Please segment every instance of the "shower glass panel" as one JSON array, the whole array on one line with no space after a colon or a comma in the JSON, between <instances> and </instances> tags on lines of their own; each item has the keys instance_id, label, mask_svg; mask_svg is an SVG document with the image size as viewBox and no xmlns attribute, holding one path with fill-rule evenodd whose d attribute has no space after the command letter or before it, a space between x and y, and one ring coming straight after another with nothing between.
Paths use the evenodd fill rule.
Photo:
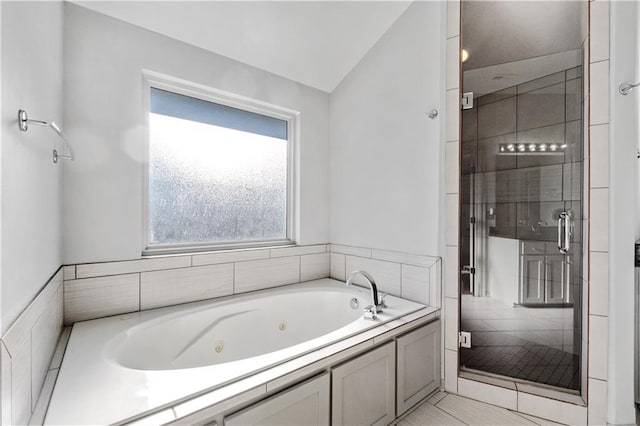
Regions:
<instances>
[{"instance_id":1,"label":"shower glass panel","mask_svg":"<svg viewBox=\"0 0 640 426\"><path fill-rule=\"evenodd\" d=\"M462 68L463 108L461 116L460 282L460 331L471 333L471 348L460 348L460 365L462 370L487 373L579 392L581 388L583 293L584 223L583 214L585 157L584 138L583 66L585 51L587 2L557 2L483 1L462 1L462 46L464 50Z\"/></svg>"}]
</instances>

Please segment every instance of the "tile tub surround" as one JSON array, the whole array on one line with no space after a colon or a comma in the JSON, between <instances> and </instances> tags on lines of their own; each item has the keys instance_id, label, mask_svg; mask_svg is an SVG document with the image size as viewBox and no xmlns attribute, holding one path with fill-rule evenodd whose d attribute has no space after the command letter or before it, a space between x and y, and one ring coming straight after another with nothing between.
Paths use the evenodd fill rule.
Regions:
<instances>
[{"instance_id":1,"label":"tile tub surround","mask_svg":"<svg viewBox=\"0 0 640 426\"><path fill-rule=\"evenodd\" d=\"M356 353L367 349L376 344L388 341L397 335L437 318L439 309L430 307L422 308L418 305L407 303L407 307L418 310L382 324L373 323L373 328L366 328L351 336L318 348L240 380L234 378L226 385L215 385L207 377L206 371L217 366L204 367L198 371L191 369L159 371L137 371L126 369L121 370L132 378L131 373L157 376L158 384L162 382L167 383L167 379L161 380L159 375L170 376L173 390L171 395L165 394L161 387L154 386L149 389L149 408L154 407L151 412L137 408L123 415L123 418L137 412L136 417L150 415L155 419L169 414L176 413L178 418L189 415L219 402L229 405L229 398L234 399L233 407L241 403L241 396L247 392L251 396L255 396L255 388L261 388L261 394L282 388L293 382L307 377ZM171 315L177 311L182 311L184 307L171 307L155 312L150 311L75 325L72 341L65 355L65 362L62 366L62 376L58 380L56 392L64 392L64 383L73 383L78 374L72 371L83 363L78 351L104 351L88 341L82 350L82 336L102 342L110 338L104 333L111 333L122 327L130 327L133 323L119 320L125 318L150 318L167 312ZM99 372L104 368L113 369L112 363L108 362L99 368L92 364L91 371L101 375L100 381L105 386L99 397L107 404L112 400L108 389L112 384L118 390L123 379L114 372L103 375ZM181 392L179 383L191 385L195 374L208 390L203 393L195 394L190 391ZM65 407L52 405L47 416L47 422L53 422L55 414L53 410L58 410L58 416ZM109 412L110 421L117 421L119 414ZM208 302L199 302L192 307L208 306ZM360 324L369 326L370 321L358 320ZM344 289L339 283L332 281L332 286ZM358 294L369 295L365 289L359 289ZM61 402L61 397L65 394L57 394L57 404ZM316 286L330 280L322 280L316 284L307 285ZM93 363L94 356L89 356L87 362ZM190 424L197 420L190 418L186 422ZM129 388L134 389L136 383L130 383ZM96 333L99 325L103 333ZM155 380L149 376L150 384ZM284 294L291 295L289 291L285 290ZM143 386L148 386L146 378ZM52 403L56 404L56 394ZM145 397L139 401L148 401ZM160 404L162 398L167 400ZM228 368L233 369L231 363Z\"/></svg>"},{"instance_id":2,"label":"tile tub surround","mask_svg":"<svg viewBox=\"0 0 640 426\"><path fill-rule=\"evenodd\" d=\"M330 277L330 255L325 244L316 245L224 251L183 255L152 257L128 261L124 261L69 265L64 267L64 320L66 324L120 314L231 295L310 280Z\"/></svg>"},{"instance_id":3,"label":"tile tub surround","mask_svg":"<svg viewBox=\"0 0 640 426\"><path fill-rule=\"evenodd\" d=\"M365 270L373 276L380 291L431 306L440 307L442 290L442 263L440 257L399 252L345 245L331 244L327 247L330 254L330 277L345 282L349 273L355 270ZM365 281L360 277L356 277L354 283L364 285Z\"/></svg>"},{"instance_id":4,"label":"tile tub surround","mask_svg":"<svg viewBox=\"0 0 640 426\"><path fill-rule=\"evenodd\" d=\"M63 271L61 267L46 284L38 294L11 326L0 340L0 357L2 385L0 392L2 399L1 404L2 424L27 424L32 416L38 417L42 409L38 397L52 386L50 369L52 361L57 362L58 356L56 349L59 338L62 332L63 312Z\"/></svg>"}]
</instances>

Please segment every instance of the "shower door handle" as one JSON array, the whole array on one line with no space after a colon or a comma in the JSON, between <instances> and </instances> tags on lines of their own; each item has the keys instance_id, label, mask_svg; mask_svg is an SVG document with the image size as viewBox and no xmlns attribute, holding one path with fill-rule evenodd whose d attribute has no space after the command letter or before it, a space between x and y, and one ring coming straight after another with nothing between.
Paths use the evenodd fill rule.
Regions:
<instances>
[{"instance_id":1,"label":"shower door handle","mask_svg":"<svg viewBox=\"0 0 640 426\"><path fill-rule=\"evenodd\" d=\"M568 221L569 217L568 212L561 212L558 218L557 231L557 246L561 253L567 254L569 250L570 234L570 230Z\"/></svg>"}]
</instances>

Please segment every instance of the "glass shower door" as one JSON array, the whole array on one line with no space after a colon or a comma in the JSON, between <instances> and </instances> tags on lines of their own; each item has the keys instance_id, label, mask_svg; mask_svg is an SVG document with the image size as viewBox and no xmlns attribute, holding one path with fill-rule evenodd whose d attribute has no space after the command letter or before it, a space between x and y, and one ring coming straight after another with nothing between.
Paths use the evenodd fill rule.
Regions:
<instances>
[{"instance_id":1,"label":"glass shower door","mask_svg":"<svg viewBox=\"0 0 640 426\"><path fill-rule=\"evenodd\" d=\"M460 331L471 333L471 345L460 349L461 369L503 376L575 391L580 390L582 345L583 241L583 179L584 175L582 45L578 44L569 50L544 52L536 57L518 57L515 51L511 57L499 57L486 46L479 45L479 39L490 40L493 35L468 33L474 31L498 31L504 26L500 21L501 17L533 13L528 2L474 2L462 1L462 48L469 48L469 58L462 66L464 98L473 100L461 111L460 279ZM579 3L564 4L557 13L579 13ZM466 21L487 19L490 14L494 26L472 24ZM484 53L492 58L473 58Z\"/></svg>"}]
</instances>

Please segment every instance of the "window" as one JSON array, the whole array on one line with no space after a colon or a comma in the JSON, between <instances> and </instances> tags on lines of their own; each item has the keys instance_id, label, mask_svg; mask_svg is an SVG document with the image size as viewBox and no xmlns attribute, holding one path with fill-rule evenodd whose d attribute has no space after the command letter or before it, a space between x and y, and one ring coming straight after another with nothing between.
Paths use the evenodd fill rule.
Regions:
<instances>
[{"instance_id":1,"label":"window","mask_svg":"<svg viewBox=\"0 0 640 426\"><path fill-rule=\"evenodd\" d=\"M147 237L144 253L191 251L213 248L268 245L291 242L293 133L295 114L270 106L247 100L200 90L190 90L150 82L149 87L148 131L149 130L146 221Z\"/></svg>"}]
</instances>

